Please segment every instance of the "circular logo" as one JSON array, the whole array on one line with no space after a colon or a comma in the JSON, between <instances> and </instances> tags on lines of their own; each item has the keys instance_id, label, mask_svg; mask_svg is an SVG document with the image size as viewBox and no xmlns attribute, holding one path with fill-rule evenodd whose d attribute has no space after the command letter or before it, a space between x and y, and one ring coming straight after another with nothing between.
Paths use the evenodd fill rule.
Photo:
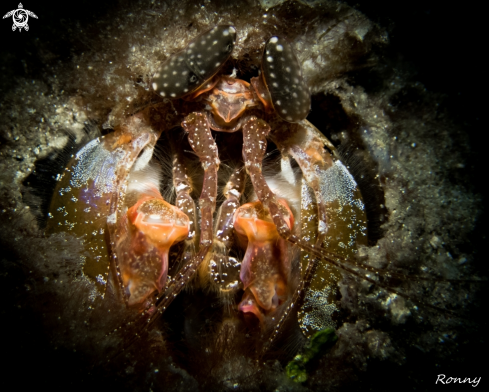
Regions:
<instances>
[{"instance_id":1,"label":"circular logo","mask_svg":"<svg viewBox=\"0 0 489 392\"><path fill-rule=\"evenodd\" d=\"M14 11L13 16L13 21L15 25L19 28L23 28L27 25L28 17L26 10L22 9L18 9Z\"/></svg>"}]
</instances>

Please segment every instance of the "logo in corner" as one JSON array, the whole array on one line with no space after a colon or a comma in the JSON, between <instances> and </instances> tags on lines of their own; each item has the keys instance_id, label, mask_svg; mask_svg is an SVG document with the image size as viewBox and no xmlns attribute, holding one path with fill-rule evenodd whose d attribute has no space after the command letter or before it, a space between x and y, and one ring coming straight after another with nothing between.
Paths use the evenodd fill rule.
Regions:
<instances>
[{"instance_id":1,"label":"logo in corner","mask_svg":"<svg viewBox=\"0 0 489 392\"><path fill-rule=\"evenodd\" d=\"M27 23L29 16L38 19L37 15L30 11L24 9L22 3L19 3L18 8L9 12L3 16L3 19L8 18L6 17L12 16L13 20L12 31L14 31L18 28L20 33L23 27L27 31L30 29Z\"/></svg>"}]
</instances>

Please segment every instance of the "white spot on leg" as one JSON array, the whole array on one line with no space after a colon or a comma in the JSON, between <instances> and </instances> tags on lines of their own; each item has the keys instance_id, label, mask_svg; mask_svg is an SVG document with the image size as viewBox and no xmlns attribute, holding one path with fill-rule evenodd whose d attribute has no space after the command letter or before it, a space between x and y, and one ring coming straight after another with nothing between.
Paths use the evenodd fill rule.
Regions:
<instances>
[{"instance_id":1,"label":"white spot on leg","mask_svg":"<svg viewBox=\"0 0 489 392\"><path fill-rule=\"evenodd\" d=\"M152 86L154 90L157 90L157 86L158 88L157 83L152 83Z\"/></svg>"}]
</instances>

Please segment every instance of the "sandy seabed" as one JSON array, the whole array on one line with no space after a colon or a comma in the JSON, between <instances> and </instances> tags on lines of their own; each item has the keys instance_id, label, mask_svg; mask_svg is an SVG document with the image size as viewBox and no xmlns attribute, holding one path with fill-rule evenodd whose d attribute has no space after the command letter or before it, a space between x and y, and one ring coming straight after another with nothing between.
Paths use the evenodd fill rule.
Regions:
<instances>
[{"instance_id":1,"label":"sandy seabed","mask_svg":"<svg viewBox=\"0 0 489 392\"><path fill-rule=\"evenodd\" d=\"M80 18L81 22L44 25L42 33L52 41L33 39L28 47L38 50L4 56L0 113L0 210L2 327L7 364L1 382L14 376L21 385L46 385L52 389L187 390L390 390L393 382L429 390L440 372L455 377L476 377L467 369L478 369L471 351L482 346L482 283L448 281L483 279L476 224L483 211L481 197L474 186L473 154L466 125L445 106L445 96L427 90L404 62L390 49L388 27L379 25L345 3L285 1L199 2L182 0L142 2L95 9L93 18ZM106 332L122 320L126 310L109 299L97 309L89 309L90 282L81 276L81 260L86 251L70 233L45 236L36 219L53 190L35 181L42 165L64 148L70 138L82 138L84 126L90 120L106 130L118 125L138 104L151 101L151 77L166 58L184 47L189 39L216 25L232 22L239 37L231 60L241 73L253 76L258 70L264 41L273 34L284 34L295 49L312 96L312 110L308 119L340 148L363 194L369 221L369 245L359 249L362 263L407 275L404 281L392 279L388 284L407 295L411 301L345 273L340 283L338 341L331 351L315 361L304 384L293 383L283 372L288 358L278 355L260 360L236 348L246 346L246 337L229 331L229 347L205 350L195 327L175 334L170 318L179 313L176 307L209 306L213 298L196 301L197 291L185 291L159 325L128 348L125 335L106 337ZM189 311L176 317L189 324L214 322L203 313L195 316ZM41 23L43 13L27 3L40 18L29 20L31 35ZM13 68L19 58L25 73ZM204 339L219 340L209 331ZM126 351L115 356L122 346Z\"/></svg>"}]
</instances>

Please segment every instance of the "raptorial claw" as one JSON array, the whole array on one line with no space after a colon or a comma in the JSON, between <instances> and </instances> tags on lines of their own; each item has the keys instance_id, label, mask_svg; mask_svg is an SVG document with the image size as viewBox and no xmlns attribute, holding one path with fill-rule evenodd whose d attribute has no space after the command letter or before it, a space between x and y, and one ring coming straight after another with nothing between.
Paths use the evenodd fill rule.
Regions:
<instances>
[{"instance_id":1,"label":"raptorial claw","mask_svg":"<svg viewBox=\"0 0 489 392\"><path fill-rule=\"evenodd\" d=\"M136 167L145 167L151 157L158 135L138 114L129 119L114 132L91 141L75 154L57 179L58 183L51 202L50 213L51 218L46 226L46 234L68 231L80 238L88 254L83 263L83 274L94 283L100 296L105 295L109 278L109 261L116 253L109 252L107 232L110 238L110 247L118 241L115 231L119 214L128 184L128 176Z\"/></svg>"},{"instance_id":2,"label":"raptorial claw","mask_svg":"<svg viewBox=\"0 0 489 392\"><path fill-rule=\"evenodd\" d=\"M279 234L268 211L263 206L260 201L242 205L235 214L234 228L242 245L247 247L242 263L240 278L244 285L245 293L238 309L244 313L254 313L262 323L265 315L275 312L278 307L287 300L288 285L290 277L291 264L287 249L287 242ZM281 199L277 201L282 213L286 218L288 226L292 228L294 220L292 214L285 201Z\"/></svg>"},{"instance_id":3,"label":"raptorial claw","mask_svg":"<svg viewBox=\"0 0 489 392\"><path fill-rule=\"evenodd\" d=\"M127 211L128 235L125 239L117 248L119 256L119 262L124 286L128 288L130 296L127 304L132 305L141 303L156 290L160 293L164 288L166 283L168 271L168 253L172 245L187 238L189 231L189 219L182 211L166 202L161 198L150 196L143 196L138 202Z\"/></svg>"}]
</instances>

